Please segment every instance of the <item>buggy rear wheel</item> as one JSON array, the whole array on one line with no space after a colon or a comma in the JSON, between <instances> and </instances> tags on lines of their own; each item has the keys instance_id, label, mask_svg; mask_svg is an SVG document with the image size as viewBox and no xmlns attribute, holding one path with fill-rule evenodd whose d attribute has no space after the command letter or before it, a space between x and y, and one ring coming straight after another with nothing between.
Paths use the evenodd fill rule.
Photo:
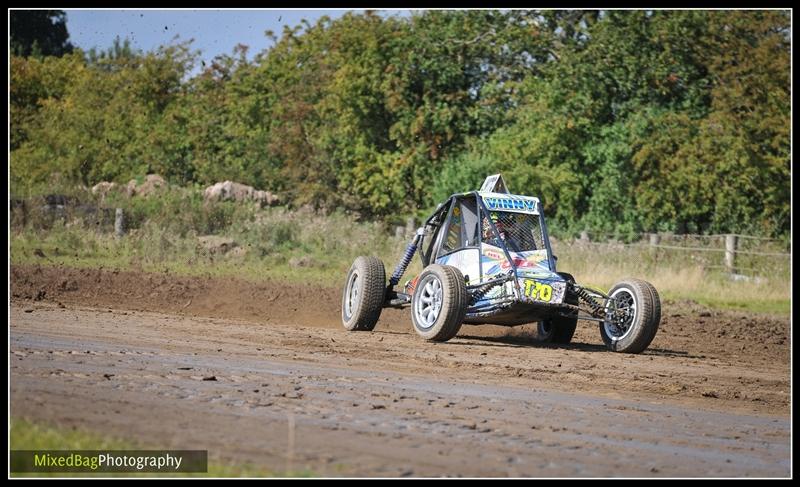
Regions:
<instances>
[{"instance_id":1,"label":"buggy rear wheel","mask_svg":"<svg viewBox=\"0 0 800 487\"><path fill-rule=\"evenodd\" d=\"M461 272L455 267L436 264L432 264L423 271L418 280L412 298L412 319L415 330L421 337L429 341L444 342L455 336L461 327L466 311L468 300L465 281Z\"/></svg>"},{"instance_id":2,"label":"buggy rear wheel","mask_svg":"<svg viewBox=\"0 0 800 487\"><path fill-rule=\"evenodd\" d=\"M570 343L576 329L578 320L576 312L570 312L570 316L559 316L538 322L537 327L537 340L543 343L566 344ZM578 298L568 287L564 302L568 304L579 305ZM574 283L575 279L571 274L563 272L558 272L566 281Z\"/></svg>"},{"instance_id":3,"label":"buggy rear wheel","mask_svg":"<svg viewBox=\"0 0 800 487\"><path fill-rule=\"evenodd\" d=\"M342 318L343 326L349 331L370 331L374 329L382 310L386 291L385 269L381 260L375 257L360 256L356 258L349 271L343 293L342 304Z\"/></svg>"}]
</instances>

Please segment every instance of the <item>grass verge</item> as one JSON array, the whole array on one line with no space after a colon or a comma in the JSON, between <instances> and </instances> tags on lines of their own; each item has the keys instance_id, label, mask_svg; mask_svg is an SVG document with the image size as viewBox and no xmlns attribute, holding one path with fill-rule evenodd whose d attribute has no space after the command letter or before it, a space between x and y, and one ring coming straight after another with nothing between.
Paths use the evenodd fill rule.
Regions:
<instances>
[{"instance_id":1,"label":"grass verge","mask_svg":"<svg viewBox=\"0 0 800 487\"><path fill-rule=\"evenodd\" d=\"M25 419L12 419L10 431L10 449L17 450L139 450L152 449L135 442L106 437L81 429L70 429L57 427ZM208 472L204 473L56 473L49 472L41 473L11 473L11 477L313 477L313 473L308 471L274 472L249 464L229 464L209 461Z\"/></svg>"},{"instance_id":2,"label":"grass verge","mask_svg":"<svg viewBox=\"0 0 800 487\"><path fill-rule=\"evenodd\" d=\"M109 224L77 213L45 214L31 210L23 224L14 224L11 239L11 264L63 265L80 268L102 268L216 277L231 276L253 281L268 279L328 287L340 286L354 258L359 255L376 255L384 261L387 275L391 273L407 242L404 238L395 236L390 223L360 222L354 216L339 212L320 214L308 209L260 208L254 205L229 202L204 202L198 190L183 188L149 198L123 198L100 204L122 207L130 217L130 231L122 238L115 238ZM735 281L715 267L722 256L713 252L689 252L681 250L653 250L635 245L577 245L559 241L554 244L559 269L572 273L579 282L607 290L616 282L626 277L637 277L652 282L664 299L692 300L711 307L788 315L790 311L791 283L788 258L742 257L740 264L758 271L751 278ZM420 259L416 257L403 280L421 272Z\"/></svg>"}]
</instances>

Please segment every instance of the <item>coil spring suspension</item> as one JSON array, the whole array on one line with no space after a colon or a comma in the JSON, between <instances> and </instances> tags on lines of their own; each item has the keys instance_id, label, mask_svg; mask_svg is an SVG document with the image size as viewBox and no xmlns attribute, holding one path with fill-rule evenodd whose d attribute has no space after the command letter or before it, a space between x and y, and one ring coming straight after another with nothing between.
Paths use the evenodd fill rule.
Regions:
<instances>
[{"instance_id":1,"label":"coil spring suspension","mask_svg":"<svg viewBox=\"0 0 800 487\"><path fill-rule=\"evenodd\" d=\"M397 285L412 259L417 249L418 243L420 236L416 235L406 248L403 257L394 270L389 280L389 286L390 288Z\"/></svg>"},{"instance_id":2,"label":"coil spring suspension","mask_svg":"<svg viewBox=\"0 0 800 487\"><path fill-rule=\"evenodd\" d=\"M475 289L472 293L470 299L470 304L475 304L487 294L493 287L505 284L510 278L513 274L513 270L510 270L505 278L498 279L487 283Z\"/></svg>"},{"instance_id":3,"label":"coil spring suspension","mask_svg":"<svg viewBox=\"0 0 800 487\"><path fill-rule=\"evenodd\" d=\"M500 283L495 282L489 283L482 286L478 288L472 293L471 298L470 304L474 304L478 302L491 288L499 284Z\"/></svg>"},{"instance_id":4,"label":"coil spring suspension","mask_svg":"<svg viewBox=\"0 0 800 487\"><path fill-rule=\"evenodd\" d=\"M599 317L604 317L605 313L602 305L597 302L591 294L590 294L583 288L575 286L575 293L589 305L592 309L592 315Z\"/></svg>"}]
</instances>

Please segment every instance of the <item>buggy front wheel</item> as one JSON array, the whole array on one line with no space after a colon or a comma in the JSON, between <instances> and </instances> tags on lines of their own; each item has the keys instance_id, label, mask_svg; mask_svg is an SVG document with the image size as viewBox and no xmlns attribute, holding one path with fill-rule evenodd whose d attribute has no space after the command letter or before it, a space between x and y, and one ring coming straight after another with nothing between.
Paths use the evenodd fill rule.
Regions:
<instances>
[{"instance_id":1,"label":"buggy front wheel","mask_svg":"<svg viewBox=\"0 0 800 487\"><path fill-rule=\"evenodd\" d=\"M465 281L461 272L456 267L436 264L432 264L424 269L418 280L412 296L412 319L415 330L421 337L429 341L444 342L454 337L459 330L465 317L468 300Z\"/></svg>"},{"instance_id":2,"label":"buggy front wheel","mask_svg":"<svg viewBox=\"0 0 800 487\"><path fill-rule=\"evenodd\" d=\"M656 335L660 321L661 307L659 295L654 287L648 282L637 279L626 279L613 286L609 292L610 299L606 306L606 313L611 319L601 322L599 326L602 338L606 346L612 351L628 353L639 353L647 348Z\"/></svg>"}]
</instances>

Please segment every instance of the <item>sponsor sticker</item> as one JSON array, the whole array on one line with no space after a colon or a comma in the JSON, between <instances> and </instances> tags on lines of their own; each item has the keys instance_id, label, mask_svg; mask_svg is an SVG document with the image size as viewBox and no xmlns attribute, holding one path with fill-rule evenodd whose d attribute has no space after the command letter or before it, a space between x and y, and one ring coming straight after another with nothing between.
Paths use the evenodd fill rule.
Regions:
<instances>
[{"instance_id":1,"label":"sponsor sticker","mask_svg":"<svg viewBox=\"0 0 800 487\"><path fill-rule=\"evenodd\" d=\"M553 295L553 289L551 285L531 279L524 279L523 295L532 299L546 302L550 302Z\"/></svg>"}]
</instances>

